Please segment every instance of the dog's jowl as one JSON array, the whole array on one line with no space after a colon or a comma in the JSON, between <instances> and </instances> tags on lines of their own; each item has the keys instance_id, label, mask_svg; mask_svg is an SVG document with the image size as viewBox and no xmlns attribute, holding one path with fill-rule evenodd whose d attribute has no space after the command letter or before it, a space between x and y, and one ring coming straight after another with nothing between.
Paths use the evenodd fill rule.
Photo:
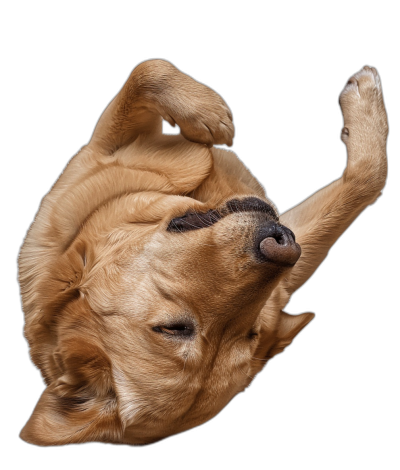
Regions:
<instances>
[{"instance_id":1,"label":"dog's jowl","mask_svg":"<svg viewBox=\"0 0 400 470\"><path fill-rule=\"evenodd\" d=\"M387 121L379 76L374 68L365 67L350 79L339 98L344 118L342 138L347 148L348 164L341 178L280 216L256 179L232 152L213 147L216 143L231 145L234 134L231 110L217 93L187 76L166 61L154 60L137 65L125 85L101 116L89 143L74 157L42 203L19 255L19 275L25 320L25 333L33 362L39 367L47 386L20 436L26 441L43 446L90 441L136 444L150 443L201 424L216 415L237 393L243 390L271 357L282 351L313 318L313 314L290 315L283 311L292 293L310 277L328 253L329 248L364 208L376 200L385 184ZM162 135L162 119L180 127L181 135Z\"/></svg>"}]
</instances>

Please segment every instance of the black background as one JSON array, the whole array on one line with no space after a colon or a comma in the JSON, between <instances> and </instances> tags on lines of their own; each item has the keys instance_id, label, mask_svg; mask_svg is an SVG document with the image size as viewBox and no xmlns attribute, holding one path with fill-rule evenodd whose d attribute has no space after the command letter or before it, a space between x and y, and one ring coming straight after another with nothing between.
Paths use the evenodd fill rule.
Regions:
<instances>
[{"instance_id":1,"label":"black background","mask_svg":"<svg viewBox=\"0 0 400 470\"><path fill-rule=\"evenodd\" d=\"M20 31L24 46L11 51L12 64L8 69L11 108L9 125L12 147L7 157L11 169L13 189L6 192L8 217L12 222L12 234L7 246L7 276L10 286L5 295L10 303L7 310L7 351L4 364L10 368L6 379L7 407L7 448L18 459L29 458L32 463L57 460L66 463L89 457L94 464L110 457L118 464L135 466L143 457L148 462L179 462L183 457L193 463L217 455L228 462L230 458L245 457L250 464L266 465L275 457L284 466L290 462L339 463L386 456L395 441L390 427L396 413L393 391L395 385L394 344L397 339L397 290L393 281L397 271L396 233L393 226L397 217L399 94L394 41L364 41L355 36L347 43L340 28L327 41L316 35L301 41L295 33L285 42L278 36L247 36L238 22L234 25L204 23L200 31L165 31L154 46L149 43L153 33L150 16L142 20L141 31L109 35L106 26L94 34L82 34L85 25L72 23L64 33L45 24ZM331 250L330 255L315 275L293 298L287 309L291 314L311 309L317 313L316 319L283 354L272 361L246 392L238 397L215 419L197 429L153 446L135 449L94 444L54 449L42 449L22 443L16 436L28 417L43 387L39 374L30 363L26 344L21 334L23 322L16 279L16 257L24 236L43 196L50 188L68 160L89 138L100 113L117 92L135 65L150 57L163 57L221 94L232 109L236 127L236 136L233 149L265 186L268 194L282 212L339 176L345 165L345 148L338 139L342 121L336 98L348 77L366 63L377 67L381 74L391 129L388 148L390 164L388 185L381 199L360 217Z\"/></svg>"}]
</instances>

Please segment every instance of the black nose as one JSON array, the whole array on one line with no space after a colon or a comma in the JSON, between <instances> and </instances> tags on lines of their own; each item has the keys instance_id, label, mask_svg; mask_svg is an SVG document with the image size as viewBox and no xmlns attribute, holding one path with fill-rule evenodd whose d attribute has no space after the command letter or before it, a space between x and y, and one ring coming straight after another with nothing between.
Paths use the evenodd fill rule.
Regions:
<instances>
[{"instance_id":1,"label":"black nose","mask_svg":"<svg viewBox=\"0 0 400 470\"><path fill-rule=\"evenodd\" d=\"M301 250L300 245L295 242L295 236L291 230L283 225L279 225L273 221L269 221L263 225L257 238L257 244L262 257L267 261L283 266L293 266L299 258L301 254Z\"/></svg>"}]
</instances>

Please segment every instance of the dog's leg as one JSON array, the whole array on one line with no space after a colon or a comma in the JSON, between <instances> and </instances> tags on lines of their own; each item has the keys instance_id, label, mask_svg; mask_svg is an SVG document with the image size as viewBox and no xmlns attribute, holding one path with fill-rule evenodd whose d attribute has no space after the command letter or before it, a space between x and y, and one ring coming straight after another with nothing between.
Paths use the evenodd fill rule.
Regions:
<instances>
[{"instance_id":1,"label":"dog's leg","mask_svg":"<svg viewBox=\"0 0 400 470\"><path fill-rule=\"evenodd\" d=\"M124 86L118 94L105 110L96 127L89 145L94 149L103 153L112 153L122 146L131 143L141 134L148 134L161 133L162 117L173 126L177 123L180 127L182 134L187 140L208 145L210 147L214 144L224 144L231 145L234 132L231 112L222 98L211 89L181 72L171 64L163 60L151 60L142 63L134 69Z\"/></svg>"},{"instance_id":2,"label":"dog's leg","mask_svg":"<svg viewBox=\"0 0 400 470\"><path fill-rule=\"evenodd\" d=\"M347 146L348 164L342 177L313 195L305 201L282 215L281 222L293 230L302 248L302 254L283 287L289 295L301 286L313 273L325 257L333 244L365 207L374 202L384 188L387 173L386 144L388 129L386 114L379 75L374 68L365 67L360 71L352 76L339 97L344 119L344 127L342 131L342 139Z\"/></svg>"},{"instance_id":3,"label":"dog's leg","mask_svg":"<svg viewBox=\"0 0 400 470\"><path fill-rule=\"evenodd\" d=\"M28 239L41 241L49 239L63 251L85 222L88 216L107 201L125 194L143 191L159 191L170 194L188 193L200 184L212 168L212 153L203 145L198 145L188 141L209 145L226 143L231 144L234 132L231 114L228 107L218 94L179 71L171 64L162 60L150 60L136 67L121 90L104 112L95 128L91 141L70 162L50 192L44 200ZM162 116L172 124L176 122L186 140L179 136L162 136ZM175 171L176 160L181 156L180 171ZM120 148L136 141L131 148ZM152 177L148 178L147 170L151 171ZM171 154L176 159L172 164Z\"/></svg>"}]
</instances>

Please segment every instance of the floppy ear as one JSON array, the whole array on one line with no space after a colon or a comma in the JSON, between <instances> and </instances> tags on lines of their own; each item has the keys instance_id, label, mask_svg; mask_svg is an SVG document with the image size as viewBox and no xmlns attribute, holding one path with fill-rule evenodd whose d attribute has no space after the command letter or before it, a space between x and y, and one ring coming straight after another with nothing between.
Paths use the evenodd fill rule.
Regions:
<instances>
[{"instance_id":1,"label":"floppy ear","mask_svg":"<svg viewBox=\"0 0 400 470\"><path fill-rule=\"evenodd\" d=\"M117 402L112 382L110 361L103 351L95 344L82 340L77 343L76 338L69 338L54 356L55 361L63 375L53 383L49 385L43 393L31 417L21 432L20 437L27 442L38 445L58 445L90 441L118 442L123 434L123 427L118 413ZM65 357L65 351L72 351Z\"/></svg>"},{"instance_id":2,"label":"floppy ear","mask_svg":"<svg viewBox=\"0 0 400 470\"><path fill-rule=\"evenodd\" d=\"M295 336L313 319L315 315L314 313L305 313L297 315L290 315L285 312L281 311L279 319L280 323L278 329L276 333L276 340L273 345L271 349L268 353L268 356L271 357L281 352L289 345L290 345Z\"/></svg>"},{"instance_id":3,"label":"floppy ear","mask_svg":"<svg viewBox=\"0 0 400 470\"><path fill-rule=\"evenodd\" d=\"M261 372L267 364L269 360L281 353L290 345L296 337L315 317L315 313L311 312L305 312L298 315L292 315L281 310L277 319L277 323L273 326L266 326L262 331L260 341L255 351L251 367L250 374L252 377Z\"/></svg>"}]
</instances>

